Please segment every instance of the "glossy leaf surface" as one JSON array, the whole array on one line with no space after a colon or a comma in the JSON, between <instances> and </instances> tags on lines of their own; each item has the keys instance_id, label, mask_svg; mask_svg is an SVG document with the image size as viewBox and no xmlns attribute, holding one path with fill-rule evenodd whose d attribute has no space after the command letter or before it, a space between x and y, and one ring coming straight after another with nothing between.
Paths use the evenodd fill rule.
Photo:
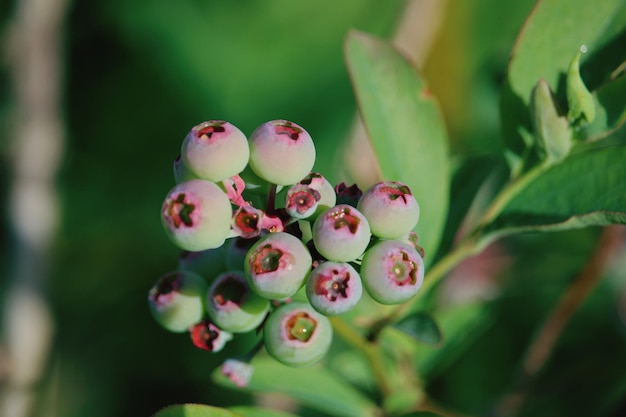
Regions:
<instances>
[{"instance_id":1,"label":"glossy leaf surface","mask_svg":"<svg viewBox=\"0 0 626 417\"><path fill-rule=\"evenodd\" d=\"M606 146L599 146L571 155L561 163L546 169L537 169L531 174L527 184L512 195L492 224L487 227L488 233L495 235L534 230L538 231L561 230L596 225L604 225L614 223L626 224L626 145L622 142L626 134L626 129L620 129Z\"/></svg>"}]
</instances>

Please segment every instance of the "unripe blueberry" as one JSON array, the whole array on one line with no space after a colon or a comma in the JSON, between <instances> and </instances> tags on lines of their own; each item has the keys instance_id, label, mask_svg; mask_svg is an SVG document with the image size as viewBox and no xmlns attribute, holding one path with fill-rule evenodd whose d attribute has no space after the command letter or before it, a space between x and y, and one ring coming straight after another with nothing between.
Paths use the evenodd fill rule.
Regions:
<instances>
[{"instance_id":1,"label":"unripe blueberry","mask_svg":"<svg viewBox=\"0 0 626 417\"><path fill-rule=\"evenodd\" d=\"M263 124L255 130L249 138L250 154L249 166L260 177L268 182L280 185L288 185L297 183L311 171L314 163L316 154L314 144L308 132L295 123L284 120L274 120Z\"/></svg>"},{"instance_id":2,"label":"unripe blueberry","mask_svg":"<svg viewBox=\"0 0 626 417\"><path fill-rule=\"evenodd\" d=\"M264 340L266 348L269 354L281 363L296 367L310 366L317 362L327 353L332 341L332 328L328 319L316 311L308 304L295 302L283 305L271 313L264 327Z\"/></svg>"},{"instance_id":3,"label":"unripe blueberry","mask_svg":"<svg viewBox=\"0 0 626 417\"><path fill-rule=\"evenodd\" d=\"M223 349L225 344L233 338L232 334L219 328L209 320L203 320L193 326L190 330L191 341L198 348L212 352L218 352Z\"/></svg>"},{"instance_id":4,"label":"unripe blueberry","mask_svg":"<svg viewBox=\"0 0 626 417\"><path fill-rule=\"evenodd\" d=\"M329 261L319 264L310 274L306 286L306 293L309 301L315 310L325 315L330 316L341 314L351 310L358 302L362 295L362 286L361 279L358 273L350 264Z\"/></svg>"},{"instance_id":5,"label":"unripe blueberry","mask_svg":"<svg viewBox=\"0 0 626 417\"><path fill-rule=\"evenodd\" d=\"M224 242L230 230L232 211L230 202L226 194L214 183L204 180L190 180L177 185L168 193L162 206L161 215L163 226L169 238L179 247L188 251L200 251L221 246Z\"/></svg>"},{"instance_id":6,"label":"unripe blueberry","mask_svg":"<svg viewBox=\"0 0 626 417\"><path fill-rule=\"evenodd\" d=\"M286 201L285 208L288 214L293 217L299 219L304 219L309 217L320 211L325 210L335 205L336 201L336 196L333 186L320 173L309 173L306 177L299 182L288 189L286 195Z\"/></svg>"},{"instance_id":7,"label":"unripe blueberry","mask_svg":"<svg viewBox=\"0 0 626 417\"><path fill-rule=\"evenodd\" d=\"M248 162L249 154L249 149L246 137L239 129L227 122L219 120L211 120L199 124L193 127L182 142L181 155L186 166L195 174L201 178L216 182L224 180L237 174L243 170Z\"/></svg>"},{"instance_id":8,"label":"unripe blueberry","mask_svg":"<svg viewBox=\"0 0 626 417\"><path fill-rule=\"evenodd\" d=\"M419 219L420 209L409 187L399 182L388 181L376 184L365 191L358 204L357 207L367 218L373 234L381 238L388 239L394 239L401 238L412 230L416 225Z\"/></svg>"},{"instance_id":9,"label":"unripe blueberry","mask_svg":"<svg viewBox=\"0 0 626 417\"><path fill-rule=\"evenodd\" d=\"M220 328L229 332L236 333L248 332L256 328L261 324L269 310L270 301L259 296L250 289L243 271L231 271L224 273L217 277L208 290L206 298L207 312L214 323Z\"/></svg>"},{"instance_id":10,"label":"unripe blueberry","mask_svg":"<svg viewBox=\"0 0 626 417\"><path fill-rule=\"evenodd\" d=\"M302 241L290 234L283 232L271 233L262 238L254 245L249 250L244 263L246 275L250 286L258 295L270 299L283 299L291 297L302 287L311 269L312 259L310 254Z\"/></svg>"},{"instance_id":11,"label":"unripe blueberry","mask_svg":"<svg viewBox=\"0 0 626 417\"><path fill-rule=\"evenodd\" d=\"M199 179L199 177L189 170L189 168L185 165L183 160L180 155L174 160L173 167L173 171L175 182L176 184L193 179Z\"/></svg>"},{"instance_id":12,"label":"unripe blueberry","mask_svg":"<svg viewBox=\"0 0 626 417\"><path fill-rule=\"evenodd\" d=\"M244 238L251 238L260 235L261 231L261 223L263 215L262 211L250 205L248 205L239 207L233 214L231 225L234 231L240 236Z\"/></svg>"},{"instance_id":13,"label":"unripe blueberry","mask_svg":"<svg viewBox=\"0 0 626 417\"><path fill-rule=\"evenodd\" d=\"M220 369L221 373L236 385L241 388L247 386L254 372L253 366L246 362L236 359L228 359L223 362Z\"/></svg>"},{"instance_id":14,"label":"unripe blueberry","mask_svg":"<svg viewBox=\"0 0 626 417\"><path fill-rule=\"evenodd\" d=\"M310 217L316 212L321 196L319 192L305 185L298 183L288 189L286 195L286 203L285 208L287 213L292 217L296 219L304 219Z\"/></svg>"},{"instance_id":15,"label":"unripe blueberry","mask_svg":"<svg viewBox=\"0 0 626 417\"><path fill-rule=\"evenodd\" d=\"M253 238L261 235L264 230L271 232L280 232L284 231L284 219L279 218L281 210L276 210L274 215L268 215L262 210L256 208L249 204L240 206L233 214L232 225L233 232L239 236L245 238Z\"/></svg>"},{"instance_id":16,"label":"unripe blueberry","mask_svg":"<svg viewBox=\"0 0 626 417\"><path fill-rule=\"evenodd\" d=\"M190 271L179 271L166 274L159 278L149 292L148 300L151 313L157 322L166 329L173 332L184 332L201 320L204 314L204 297L208 288L202 277Z\"/></svg>"},{"instance_id":17,"label":"unripe blueberry","mask_svg":"<svg viewBox=\"0 0 626 417\"><path fill-rule=\"evenodd\" d=\"M315 221L312 232L314 244L319 253L329 260L340 262L348 262L354 260L363 254L369 243L371 236L370 228L367 219L354 207L347 205L338 205L323 212Z\"/></svg>"},{"instance_id":18,"label":"unripe blueberry","mask_svg":"<svg viewBox=\"0 0 626 417\"><path fill-rule=\"evenodd\" d=\"M398 304L407 301L417 293L422 285L424 277L424 266L423 259L411 245L397 240L383 240L373 246L364 254L361 265L361 277L363 281L363 285L370 296L376 301L382 304Z\"/></svg>"},{"instance_id":19,"label":"unripe blueberry","mask_svg":"<svg viewBox=\"0 0 626 417\"><path fill-rule=\"evenodd\" d=\"M318 203L321 206L331 207L335 206L337 198L334 187L330 183L324 176L319 173L315 172L310 172L306 177L302 179L299 183L319 192L320 196Z\"/></svg>"}]
</instances>

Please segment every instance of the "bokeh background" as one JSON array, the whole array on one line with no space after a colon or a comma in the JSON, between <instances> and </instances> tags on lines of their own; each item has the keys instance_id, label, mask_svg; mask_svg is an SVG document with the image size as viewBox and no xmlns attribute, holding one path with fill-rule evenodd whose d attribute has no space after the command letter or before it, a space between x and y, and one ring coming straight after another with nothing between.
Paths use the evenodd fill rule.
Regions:
<instances>
[{"instance_id":1,"label":"bokeh background","mask_svg":"<svg viewBox=\"0 0 626 417\"><path fill-rule=\"evenodd\" d=\"M166 192L173 186L172 162L188 129L205 119L227 119L248 134L265 121L284 117L305 127L314 138L319 155L316 167L329 175L331 181L360 178L344 166L343 156L353 135L356 107L342 55L342 41L350 29L359 29L396 42L422 70L443 108L451 140L451 156L457 161L469 155L482 157L489 169L502 166L498 121L498 91L515 36L535 1L343 0L294 1L140 0L112 1L8 0L0 3L0 32L3 42L0 76L0 195L4 212L0 252L3 331L0 346L0 386L5 407L16 397L33 398L30 415L67 417L148 416L169 403L196 402L223 406L254 401L253 396L220 388L211 381L210 374L223 357L194 349L185 335L168 334L154 323L147 308L147 291L159 275L175 268L178 252L160 228L159 209ZM447 357L429 368L431 396L459 413L485 415L513 382L529 338L568 284L587 261L601 230L587 230L508 239L462 273L451 277L447 300L480 300L481 314L455 346L447 346ZM624 265L613 263L606 278L567 329L550 364L533 387L533 400L524 415L593 415L622 416L626 414L626 342L624 282ZM25 99L20 83L24 16L47 7L57 7L58 22L45 29L43 39L59 38L58 49L47 48L50 80L59 90L58 100L51 103L57 117L58 162L42 181L51 197L34 212L52 213L50 238L34 248L24 244L12 196L25 174L20 168L25 151L18 143L38 103ZM16 383L16 366L11 353L15 346L15 302L22 291L33 296L43 310L33 321L17 321L26 333L33 329L36 342L43 353L41 372ZM45 146L36 146L25 153L35 160L51 153Z\"/></svg>"}]
</instances>

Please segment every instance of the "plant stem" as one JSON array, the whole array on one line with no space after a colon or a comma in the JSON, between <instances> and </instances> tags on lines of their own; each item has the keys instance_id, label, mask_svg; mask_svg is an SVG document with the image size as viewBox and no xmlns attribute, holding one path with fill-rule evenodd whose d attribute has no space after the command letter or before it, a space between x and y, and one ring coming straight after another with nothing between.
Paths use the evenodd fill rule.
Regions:
<instances>
[{"instance_id":1,"label":"plant stem","mask_svg":"<svg viewBox=\"0 0 626 417\"><path fill-rule=\"evenodd\" d=\"M480 221L475 231L477 231L492 222L501 212L506 205L523 189L531 182L547 169L551 166L547 164L539 164L525 173L525 174L510 182L498 193L485 212Z\"/></svg>"},{"instance_id":2,"label":"plant stem","mask_svg":"<svg viewBox=\"0 0 626 417\"><path fill-rule=\"evenodd\" d=\"M329 317L334 330L344 341L362 353L370 364L372 370L379 389L383 396L386 397L391 393L391 387L388 380L387 374L380 351L377 344L369 342L342 319L338 317Z\"/></svg>"},{"instance_id":3,"label":"plant stem","mask_svg":"<svg viewBox=\"0 0 626 417\"><path fill-rule=\"evenodd\" d=\"M266 213L269 215L273 215L275 210L275 202L277 190L277 185L275 184L270 184L267 198Z\"/></svg>"}]
</instances>

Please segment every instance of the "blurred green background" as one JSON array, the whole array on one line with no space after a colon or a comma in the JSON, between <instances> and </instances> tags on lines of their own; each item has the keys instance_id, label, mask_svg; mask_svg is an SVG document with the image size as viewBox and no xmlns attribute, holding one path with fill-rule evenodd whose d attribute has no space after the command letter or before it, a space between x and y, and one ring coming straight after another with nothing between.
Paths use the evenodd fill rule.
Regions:
<instances>
[{"instance_id":1,"label":"blurred green background","mask_svg":"<svg viewBox=\"0 0 626 417\"><path fill-rule=\"evenodd\" d=\"M173 185L172 162L188 129L205 119L227 119L248 134L264 121L281 118L292 120L306 128L314 138L318 152L317 168L330 173L331 182L340 181L337 157L350 133L356 109L342 55L342 42L350 27L392 39L408 2L365 0L298 2L282 0L224 2L213 0L128 0L123 2L71 1L64 24L63 114L67 132L61 170L56 181L61 200L61 223L52 248L52 267L44 285L57 327L45 378L38 387L44 395L37 414L68 417L149 416L164 405L187 402L228 405L252 401L249 395L218 388L208 376L226 354L212 355L193 348L185 335L169 334L154 324L147 307L147 291L158 276L176 267L177 251L162 231L158 214L164 195ZM504 249L513 260L499 276L500 295L480 303L484 313L469 331L462 345L448 346L450 356L428 368L432 398L466 414L485 415L513 381L528 340L588 256L600 230L586 230L505 240ZM445 2L423 2L431 14L415 18L440 20L422 68L433 92L441 101L451 138L452 156L484 156L495 169L502 165L498 120L498 91L515 36L534 2L530 0L512 2L452 0ZM535 400L524 415L626 415L626 363L626 329L617 314L624 273L617 267L567 329L554 359L535 387ZM6 207L11 178L11 136L15 92L5 58L0 75L0 127L2 131L2 206ZM10 280L14 250L9 221L5 215L1 252L3 296ZM0 3L1 29L7 34L20 1Z\"/></svg>"}]
</instances>

